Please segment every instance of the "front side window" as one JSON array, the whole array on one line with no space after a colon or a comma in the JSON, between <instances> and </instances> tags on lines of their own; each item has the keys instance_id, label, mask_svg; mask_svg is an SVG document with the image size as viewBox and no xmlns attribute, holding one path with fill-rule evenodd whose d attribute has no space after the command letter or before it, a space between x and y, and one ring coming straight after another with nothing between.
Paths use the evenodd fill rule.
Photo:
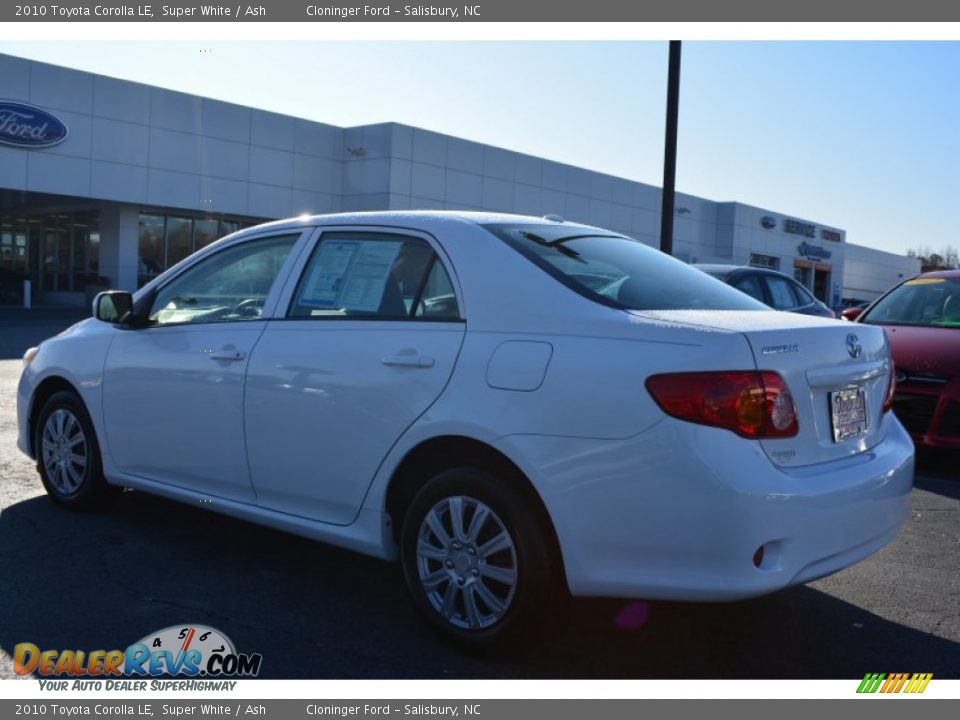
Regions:
<instances>
[{"instance_id":1,"label":"front side window","mask_svg":"<svg viewBox=\"0 0 960 720\"><path fill-rule=\"evenodd\" d=\"M266 299L290 251L300 236L296 234L254 240L224 249L204 259L177 277L159 291L150 312L150 320L157 325L241 321L258 319Z\"/></svg>"},{"instance_id":2,"label":"front side window","mask_svg":"<svg viewBox=\"0 0 960 720\"><path fill-rule=\"evenodd\" d=\"M322 237L304 271L293 299L288 316L306 318L338 318L396 320L408 319L447 320L459 318L458 304L448 275L430 245L422 239L389 234L337 233Z\"/></svg>"},{"instance_id":3,"label":"front side window","mask_svg":"<svg viewBox=\"0 0 960 720\"><path fill-rule=\"evenodd\" d=\"M793 288L801 305L807 305L816 302L816 298L801 284L793 285Z\"/></svg>"},{"instance_id":4,"label":"front side window","mask_svg":"<svg viewBox=\"0 0 960 720\"><path fill-rule=\"evenodd\" d=\"M960 279L936 277L919 277L905 282L878 301L860 321L873 324L882 324L932 326L960 328Z\"/></svg>"},{"instance_id":5,"label":"front side window","mask_svg":"<svg viewBox=\"0 0 960 720\"><path fill-rule=\"evenodd\" d=\"M545 225L523 224L492 224L484 227L549 274L576 292L598 302L620 308L634 310L675 310L698 309L727 310L765 310L769 308L708 274L635 240L616 235L558 224Z\"/></svg>"}]
</instances>

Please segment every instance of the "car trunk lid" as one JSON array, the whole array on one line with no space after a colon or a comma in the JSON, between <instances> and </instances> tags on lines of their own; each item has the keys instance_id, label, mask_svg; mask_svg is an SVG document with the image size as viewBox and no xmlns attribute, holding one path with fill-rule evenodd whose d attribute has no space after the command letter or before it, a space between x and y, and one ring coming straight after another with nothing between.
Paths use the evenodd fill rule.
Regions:
<instances>
[{"instance_id":1,"label":"car trunk lid","mask_svg":"<svg viewBox=\"0 0 960 720\"><path fill-rule=\"evenodd\" d=\"M644 311L635 314L659 320L743 333L752 349L757 369L778 372L785 381L794 399L799 428L797 435L790 438L766 439L758 441L770 460L779 466L796 467L834 460L866 451L882 439L880 431L882 409L890 373L889 345L880 328L839 322L835 320L780 312L748 311Z\"/></svg>"}]
</instances>

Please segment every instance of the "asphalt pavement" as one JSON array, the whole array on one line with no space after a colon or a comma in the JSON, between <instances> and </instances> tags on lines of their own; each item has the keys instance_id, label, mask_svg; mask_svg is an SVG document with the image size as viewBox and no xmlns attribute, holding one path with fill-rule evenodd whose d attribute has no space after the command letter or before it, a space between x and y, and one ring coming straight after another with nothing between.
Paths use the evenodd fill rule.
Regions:
<instances>
[{"instance_id":1,"label":"asphalt pavement","mask_svg":"<svg viewBox=\"0 0 960 720\"><path fill-rule=\"evenodd\" d=\"M535 637L495 653L479 655L460 652L432 635L409 601L397 566L138 492L124 492L107 513L77 514L59 508L46 498L32 463L15 448L15 390L24 349L77 318L49 311L26 317L23 311L0 309L0 564L0 678L14 677L11 654L16 643L31 642L44 649L120 649L156 630L177 624L202 623L230 635L239 651L263 654L262 678L862 678L866 672L932 672L936 678L960 678L960 456L922 454L910 519L896 540L868 560L828 578L751 601L721 604L575 600Z\"/></svg>"}]
</instances>

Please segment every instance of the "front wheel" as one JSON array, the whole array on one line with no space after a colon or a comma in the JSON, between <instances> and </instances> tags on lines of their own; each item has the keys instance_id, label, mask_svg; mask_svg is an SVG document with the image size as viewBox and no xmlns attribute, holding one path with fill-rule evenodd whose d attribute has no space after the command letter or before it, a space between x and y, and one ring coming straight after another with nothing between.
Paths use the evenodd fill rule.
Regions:
<instances>
[{"instance_id":1,"label":"front wheel","mask_svg":"<svg viewBox=\"0 0 960 720\"><path fill-rule=\"evenodd\" d=\"M59 391L48 398L41 408L35 431L35 448L37 455L37 468L44 486L51 498L63 506L78 509L91 509L101 506L114 488L107 483L103 476L99 449L92 425L81 399L72 391Z\"/></svg>"},{"instance_id":2,"label":"front wheel","mask_svg":"<svg viewBox=\"0 0 960 720\"><path fill-rule=\"evenodd\" d=\"M413 500L403 522L401 536L401 560L406 581L418 607L433 627L462 645L478 648L499 642L536 618L544 616L550 595L551 565L546 534L525 496L508 481L478 469L462 468L443 472L427 482Z\"/></svg>"}]
</instances>

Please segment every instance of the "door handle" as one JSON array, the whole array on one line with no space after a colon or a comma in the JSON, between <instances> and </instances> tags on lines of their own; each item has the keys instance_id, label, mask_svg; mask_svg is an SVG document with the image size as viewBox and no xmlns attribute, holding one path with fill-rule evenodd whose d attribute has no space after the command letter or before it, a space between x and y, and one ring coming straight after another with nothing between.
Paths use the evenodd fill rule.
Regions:
<instances>
[{"instance_id":1,"label":"door handle","mask_svg":"<svg viewBox=\"0 0 960 720\"><path fill-rule=\"evenodd\" d=\"M426 356L408 354L406 355L396 355L386 356L382 358L382 363L387 366L419 368L431 368L434 364L434 358Z\"/></svg>"},{"instance_id":2,"label":"door handle","mask_svg":"<svg viewBox=\"0 0 960 720\"><path fill-rule=\"evenodd\" d=\"M236 349L222 348L221 349L210 353L209 356L212 360L219 361L241 361L246 355L241 351Z\"/></svg>"}]
</instances>

